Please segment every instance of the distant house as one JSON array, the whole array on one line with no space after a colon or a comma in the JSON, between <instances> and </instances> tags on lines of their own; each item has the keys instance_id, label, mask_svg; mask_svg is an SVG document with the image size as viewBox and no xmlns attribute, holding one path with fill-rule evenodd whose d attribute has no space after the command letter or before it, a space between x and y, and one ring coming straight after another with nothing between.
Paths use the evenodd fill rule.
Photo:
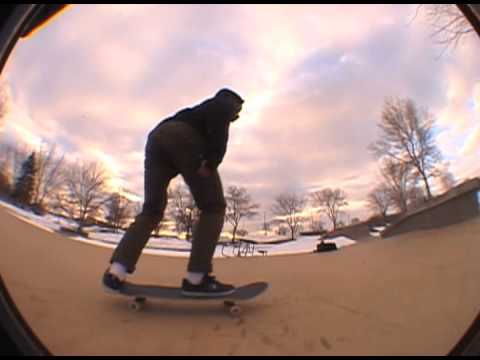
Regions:
<instances>
[{"instance_id":1,"label":"distant house","mask_svg":"<svg viewBox=\"0 0 480 360\"><path fill-rule=\"evenodd\" d=\"M480 178L475 178L470 180L466 181L447 192L427 202L421 207L407 213L393 223L380 234L384 238L412 231L432 229L459 223L480 215Z\"/></svg>"}]
</instances>

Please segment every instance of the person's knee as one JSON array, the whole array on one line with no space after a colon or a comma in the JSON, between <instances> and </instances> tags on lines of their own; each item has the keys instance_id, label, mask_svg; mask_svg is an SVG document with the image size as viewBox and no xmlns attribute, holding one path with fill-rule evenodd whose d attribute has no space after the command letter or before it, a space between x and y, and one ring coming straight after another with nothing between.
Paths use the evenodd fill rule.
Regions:
<instances>
[{"instance_id":1,"label":"person's knee","mask_svg":"<svg viewBox=\"0 0 480 360\"><path fill-rule=\"evenodd\" d=\"M139 215L151 220L152 221L160 221L163 217L166 206L166 200L165 202L163 199L158 202L154 204L150 203L144 203L141 213Z\"/></svg>"},{"instance_id":2,"label":"person's knee","mask_svg":"<svg viewBox=\"0 0 480 360\"><path fill-rule=\"evenodd\" d=\"M162 215L164 214L154 213L149 213L143 212L138 215L137 216L135 221L142 226L148 229L152 229L152 230L156 228L162 219Z\"/></svg>"}]
</instances>

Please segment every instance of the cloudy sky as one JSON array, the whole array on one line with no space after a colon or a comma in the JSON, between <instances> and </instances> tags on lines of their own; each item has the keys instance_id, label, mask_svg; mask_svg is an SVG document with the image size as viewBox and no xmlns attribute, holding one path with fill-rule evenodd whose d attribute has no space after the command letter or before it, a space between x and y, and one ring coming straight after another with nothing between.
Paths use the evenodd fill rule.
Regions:
<instances>
[{"instance_id":1,"label":"cloudy sky","mask_svg":"<svg viewBox=\"0 0 480 360\"><path fill-rule=\"evenodd\" d=\"M3 126L3 136L26 141L34 146L42 142L53 143L71 159L93 159L102 161L115 179L115 183L143 197L143 152L147 134L160 120L185 107L197 104L224 87L230 87L242 95L246 101L241 117L232 127L228 151L220 170L225 188L230 185L244 186L262 206L262 211L268 211L275 196L285 191L307 192L327 187L343 188L349 197L348 216L366 218L369 214L365 203L366 195L379 181L378 166L366 147L379 136L377 125L385 96L410 97L420 106L428 109L437 119L438 134L437 143L457 180L480 175L479 153L480 149L480 40L473 34L453 50L446 51L431 38L431 30L421 12L413 21L417 6L413 5L253 5L73 5L31 37L18 43L2 75L2 80L11 91L11 109Z\"/></svg>"}]
</instances>

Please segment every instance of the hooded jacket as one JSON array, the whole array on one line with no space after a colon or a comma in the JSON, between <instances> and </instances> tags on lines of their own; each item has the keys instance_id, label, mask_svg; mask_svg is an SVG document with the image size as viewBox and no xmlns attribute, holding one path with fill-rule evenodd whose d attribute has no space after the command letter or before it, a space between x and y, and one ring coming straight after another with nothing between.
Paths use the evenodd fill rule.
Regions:
<instances>
[{"instance_id":1,"label":"hooded jacket","mask_svg":"<svg viewBox=\"0 0 480 360\"><path fill-rule=\"evenodd\" d=\"M230 123L237 118L243 99L231 90L223 89L218 92L213 98L208 99L193 107L181 110L174 115L162 121L157 127L169 121L181 121L189 125L199 132L206 142L206 149L205 154L201 154L206 162L206 166L212 170L217 169L223 159L227 149Z\"/></svg>"}]
</instances>

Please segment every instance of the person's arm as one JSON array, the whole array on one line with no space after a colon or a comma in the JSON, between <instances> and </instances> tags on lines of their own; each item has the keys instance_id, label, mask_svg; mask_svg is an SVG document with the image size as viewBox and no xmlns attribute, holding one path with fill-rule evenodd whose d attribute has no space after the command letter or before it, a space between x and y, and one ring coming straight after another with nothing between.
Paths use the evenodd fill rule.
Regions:
<instances>
[{"instance_id":1,"label":"person's arm","mask_svg":"<svg viewBox=\"0 0 480 360\"><path fill-rule=\"evenodd\" d=\"M229 133L229 129L230 121L234 115L232 109L224 103L220 102L211 102L207 107L204 114L206 123L206 135L207 149L206 149L204 166L213 171L217 168L224 158L226 152Z\"/></svg>"}]
</instances>

